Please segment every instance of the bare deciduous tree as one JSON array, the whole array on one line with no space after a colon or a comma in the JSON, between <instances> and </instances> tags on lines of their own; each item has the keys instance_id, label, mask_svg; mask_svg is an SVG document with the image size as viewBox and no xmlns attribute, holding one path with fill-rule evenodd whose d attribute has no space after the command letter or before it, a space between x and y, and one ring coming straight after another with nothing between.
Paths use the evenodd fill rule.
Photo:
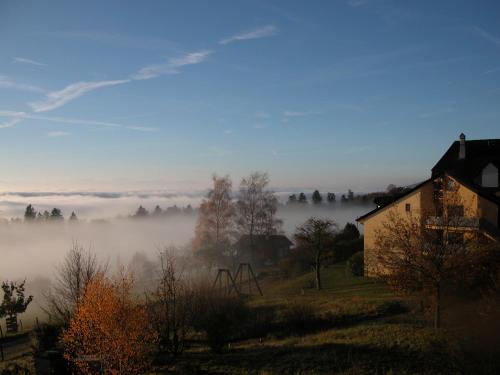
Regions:
<instances>
[{"instance_id":1,"label":"bare deciduous tree","mask_svg":"<svg viewBox=\"0 0 500 375\"><path fill-rule=\"evenodd\" d=\"M79 304L88 283L92 278L99 274L104 274L107 269L107 264L101 264L97 259L96 255L92 253L90 249L86 250L75 241L67 254L62 264L57 268L55 278L54 284L49 292L45 296L47 303L44 309L51 319L59 323L67 323L71 317L74 311Z\"/></svg>"},{"instance_id":2,"label":"bare deciduous tree","mask_svg":"<svg viewBox=\"0 0 500 375\"><path fill-rule=\"evenodd\" d=\"M213 175L213 187L208 194L207 198L202 201L199 210L198 220L195 232L195 237L193 241L193 246L195 250L201 250L207 253L217 252L219 255L224 252L230 243L233 232L233 227L234 205L232 201L232 183L229 176L220 177Z\"/></svg>"},{"instance_id":3,"label":"bare deciduous tree","mask_svg":"<svg viewBox=\"0 0 500 375\"><path fill-rule=\"evenodd\" d=\"M176 259L173 249L166 248L159 252L159 280L156 289L148 297L148 303L150 319L157 335L160 352L165 350L175 355L180 353L185 349L186 337L188 332L192 309L192 292L183 277L183 272L180 268Z\"/></svg>"},{"instance_id":4,"label":"bare deciduous tree","mask_svg":"<svg viewBox=\"0 0 500 375\"><path fill-rule=\"evenodd\" d=\"M316 285L318 290L322 290L321 277L321 273L322 259L324 252L332 246L334 239L337 234L337 224L331 220L312 217L296 229L294 236L297 242L297 251L305 251L311 253L312 265L315 271Z\"/></svg>"},{"instance_id":5,"label":"bare deciduous tree","mask_svg":"<svg viewBox=\"0 0 500 375\"><path fill-rule=\"evenodd\" d=\"M277 200L272 191L266 190L269 183L269 177L267 173L255 172L243 179L240 184L239 195L237 203L237 223L240 233L248 235L250 242L251 257L253 257L254 235L265 234L270 235L279 232L282 222L276 218L277 206Z\"/></svg>"},{"instance_id":6,"label":"bare deciduous tree","mask_svg":"<svg viewBox=\"0 0 500 375\"><path fill-rule=\"evenodd\" d=\"M477 227L478 220L471 208L464 206L464 202L457 192L457 188L447 185L436 201L435 207L415 213L409 213L401 214L394 210L388 213L388 219L376 234L374 258L378 266L374 271L381 277L387 280L388 284L397 290L408 293L419 293L429 296L433 299L434 313L434 325L437 330L441 325L442 295L444 286L464 281L468 278L476 278L475 270L477 265L485 262L484 258L489 252L483 251L484 247L476 230L470 230Z\"/></svg>"}]
</instances>

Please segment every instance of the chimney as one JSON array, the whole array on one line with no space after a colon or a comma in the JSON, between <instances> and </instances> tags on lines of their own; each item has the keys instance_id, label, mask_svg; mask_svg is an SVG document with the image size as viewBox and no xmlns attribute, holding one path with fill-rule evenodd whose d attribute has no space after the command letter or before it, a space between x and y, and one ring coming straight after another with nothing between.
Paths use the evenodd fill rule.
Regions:
<instances>
[{"instance_id":1,"label":"chimney","mask_svg":"<svg viewBox=\"0 0 500 375\"><path fill-rule=\"evenodd\" d=\"M459 143L460 141L459 150L459 154L458 159L461 160L465 159L466 157L466 144L465 142L466 138L464 134L462 132L459 137Z\"/></svg>"}]
</instances>

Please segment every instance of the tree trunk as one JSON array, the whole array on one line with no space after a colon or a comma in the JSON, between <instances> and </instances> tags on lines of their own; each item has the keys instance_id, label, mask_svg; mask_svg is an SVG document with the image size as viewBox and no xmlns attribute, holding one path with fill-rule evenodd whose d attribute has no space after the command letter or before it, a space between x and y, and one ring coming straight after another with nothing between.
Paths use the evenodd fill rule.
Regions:
<instances>
[{"instance_id":1,"label":"tree trunk","mask_svg":"<svg viewBox=\"0 0 500 375\"><path fill-rule=\"evenodd\" d=\"M440 285L439 282L436 286L435 295L435 310L434 323L434 327L436 330L440 328L441 324L441 294Z\"/></svg>"},{"instance_id":2,"label":"tree trunk","mask_svg":"<svg viewBox=\"0 0 500 375\"><path fill-rule=\"evenodd\" d=\"M320 268L321 268L320 256L319 251L316 257L316 264L315 268L316 274L316 284L317 290L321 290L322 289L321 282Z\"/></svg>"}]
</instances>

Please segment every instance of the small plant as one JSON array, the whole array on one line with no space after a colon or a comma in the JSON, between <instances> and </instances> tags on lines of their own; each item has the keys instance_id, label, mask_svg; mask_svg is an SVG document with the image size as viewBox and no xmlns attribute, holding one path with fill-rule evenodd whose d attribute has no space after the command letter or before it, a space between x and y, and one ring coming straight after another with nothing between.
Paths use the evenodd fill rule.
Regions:
<instances>
[{"instance_id":1,"label":"small plant","mask_svg":"<svg viewBox=\"0 0 500 375\"><path fill-rule=\"evenodd\" d=\"M0 306L0 318L6 317L15 321L14 327L14 331L17 331L17 315L26 311L27 307L34 297L30 296L26 298L24 294L25 290L24 286L26 281L21 282L23 283L18 284L15 282L3 282L1 287L4 294L2 303Z\"/></svg>"},{"instance_id":2,"label":"small plant","mask_svg":"<svg viewBox=\"0 0 500 375\"><path fill-rule=\"evenodd\" d=\"M193 327L197 330L205 333L207 338L208 344L214 352L222 352L228 343L241 335L242 330L249 317L249 309L240 298L221 295L212 293L213 294L198 295L195 301L195 312L193 315Z\"/></svg>"},{"instance_id":3,"label":"small plant","mask_svg":"<svg viewBox=\"0 0 500 375\"><path fill-rule=\"evenodd\" d=\"M346 266L349 273L354 276L360 277L364 275L364 252L360 251L351 256L347 262Z\"/></svg>"}]
</instances>

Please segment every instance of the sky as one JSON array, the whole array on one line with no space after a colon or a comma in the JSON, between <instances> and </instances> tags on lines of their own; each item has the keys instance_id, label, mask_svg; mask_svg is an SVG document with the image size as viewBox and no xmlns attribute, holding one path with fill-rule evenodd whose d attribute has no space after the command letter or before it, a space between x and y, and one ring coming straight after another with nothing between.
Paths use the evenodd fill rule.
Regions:
<instances>
[{"instance_id":1,"label":"sky","mask_svg":"<svg viewBox=\"0 0 500 375\"><path fill-rule=\"evenodd\" d=\"M269 172L275 190L314 189L365 192L383 189L389 184L408 185L427 178L433 165L462 131L469 139L500 138L500 1L406 1L374 0L303 1L34 1L0 1L0 191L117 191L140 190L195 191L209 187L211 174L230 174L235 182L254 170Z\"/></svg>"}]
</instances>

